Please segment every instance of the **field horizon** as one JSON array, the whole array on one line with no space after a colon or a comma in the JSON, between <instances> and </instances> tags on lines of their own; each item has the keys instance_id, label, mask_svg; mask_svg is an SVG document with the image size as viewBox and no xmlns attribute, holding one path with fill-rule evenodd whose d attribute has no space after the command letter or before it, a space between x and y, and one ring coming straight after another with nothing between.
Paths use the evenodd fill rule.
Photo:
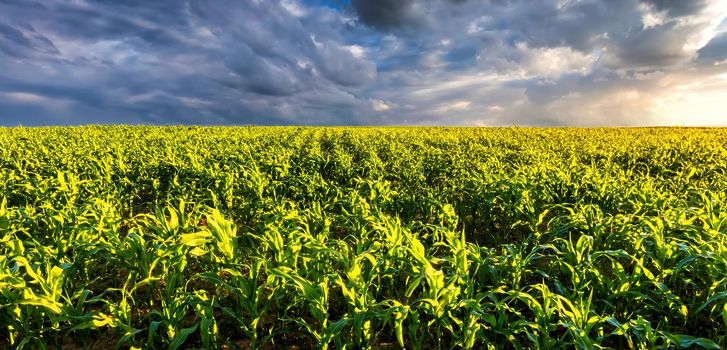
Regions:
<instances>
[{"instance_id":1,"label":"field horizon","mask_svg":"<svg viewBox=\"0 0 727 350\"><path fill-rule=\"evenodd\" d=\"M339 129L343 128L360 129L395 128L430 129L577 129L598 129L602 130L615 129L716 129L727 129L727 126L719 125L653 125L631 126L611 126L607 125L599 126L585 126L563 125L546 126L532 125L513 125L491 126L465 125L350 125L307 125L285 124L274 125L240 124L228 125L222 124L113 124L76 124L64 125L60 124L56 125L0 125L0 129L29 128L108 128L121 127L144 128L304 128Z\"/></svg>"}]
</instances>

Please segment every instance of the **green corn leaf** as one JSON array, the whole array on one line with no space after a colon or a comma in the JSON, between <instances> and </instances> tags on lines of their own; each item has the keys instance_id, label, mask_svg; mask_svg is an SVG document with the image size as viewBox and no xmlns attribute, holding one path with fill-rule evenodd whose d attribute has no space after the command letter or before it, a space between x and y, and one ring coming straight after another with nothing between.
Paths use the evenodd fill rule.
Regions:
<instances>
[{"instance_id":1,"label":"green corn leaf","mask_svg":"<svg viewBox=\"0 0 727 350\"><path fill-rule=\"evenodd\" d=\"M188 336L195 332L200 324L195 324L193 327L184 328L179 331L175 333L174 337L169 344L169 350L176 350L185 343Z\"/></svg>"}]
</instances>

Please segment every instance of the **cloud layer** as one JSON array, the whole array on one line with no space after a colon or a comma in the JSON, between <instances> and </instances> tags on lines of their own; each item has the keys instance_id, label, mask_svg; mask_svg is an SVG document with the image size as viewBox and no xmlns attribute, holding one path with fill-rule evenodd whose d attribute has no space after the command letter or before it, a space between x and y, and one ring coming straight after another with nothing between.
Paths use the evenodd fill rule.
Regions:
<instances>
[{"instance_id":1,"label":"cloud layer","mask_svg":"<svg viewBox=\"0 0 727 350\"><path fill-rule=\"evenodd\" d=\"M558 125L727 125L727 105L722 101L727 92L727 0L553 0L533 2L526 0L398 0L302 1L222 0L208 1L0 0L0 125L78 124L85 123L215 124L309 124Z\"/></svg>"}]
</instances>

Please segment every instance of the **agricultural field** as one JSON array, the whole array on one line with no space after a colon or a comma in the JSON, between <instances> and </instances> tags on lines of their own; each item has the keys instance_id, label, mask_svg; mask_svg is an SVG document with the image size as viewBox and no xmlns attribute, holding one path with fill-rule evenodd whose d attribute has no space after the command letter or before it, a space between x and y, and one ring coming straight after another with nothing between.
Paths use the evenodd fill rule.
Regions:
<instances>
[{"instance_id":1,"label":"agricultural field","mask_svg":"<svg viewBox=\"0 0 727 350\"><path fill-rule=\"evenodd\" d=\"M632 129L219 127L86 127L0 128L0 348L142 349L464 349L727 348L727 129L644 128Z\"/></svg>"}]
</instances>

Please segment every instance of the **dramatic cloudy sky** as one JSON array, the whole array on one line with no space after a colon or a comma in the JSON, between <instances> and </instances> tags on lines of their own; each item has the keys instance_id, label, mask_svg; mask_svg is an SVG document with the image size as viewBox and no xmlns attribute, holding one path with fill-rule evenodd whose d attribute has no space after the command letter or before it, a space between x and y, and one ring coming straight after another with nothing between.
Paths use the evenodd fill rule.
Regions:
<instances>
[{"instance_id":1,"label":"dramatic cloudy sky","mask_svg":"<svg viewBox=\"0 0 727 350\"><path fill-rule=\"evenodd\" d=\"M0 125L78 124L87 123L205 124L282 124L573 125L727 125L727 0L186 0L0 0Z\"/></svg>"}]
</instances>

